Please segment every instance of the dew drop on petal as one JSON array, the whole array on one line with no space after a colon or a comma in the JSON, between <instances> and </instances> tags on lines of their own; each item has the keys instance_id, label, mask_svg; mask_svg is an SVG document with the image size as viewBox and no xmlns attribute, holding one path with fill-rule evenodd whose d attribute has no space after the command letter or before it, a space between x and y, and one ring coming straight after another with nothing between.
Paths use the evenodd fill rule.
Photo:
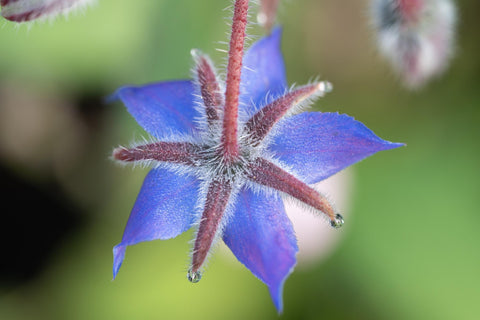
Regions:
<instances>
[{"instance_id":1,"label":"dew drop on petal","mask_svg":"<svg viewBox=\"0 0 480 320\"><path fill-rule=\"evenodd\" d=\"M334 219L330 221L331 226L334 228L338 229L342 227L344 223L344 219L343 218L340 214L336 214Z\"/></svg>"},{"instance_id":2,"label":"dew drop on petal","mask_svg":"<svg viewBox=\"0 0 480 320\"><path fill-rule=\"evenodd\" d=\"M201 279L201 272L199 271L194 272L190 269L187 273L187 278L190 282L194 283L198 283Z\"/></svg>"}]
</instances>

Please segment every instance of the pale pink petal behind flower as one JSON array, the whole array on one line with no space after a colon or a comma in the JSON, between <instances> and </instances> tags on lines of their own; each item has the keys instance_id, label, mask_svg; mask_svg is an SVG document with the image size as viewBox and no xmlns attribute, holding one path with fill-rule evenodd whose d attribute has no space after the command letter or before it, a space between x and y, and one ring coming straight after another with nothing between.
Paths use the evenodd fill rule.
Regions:
<instances>
[{"instance_id":1,"label":"pale pink petal behind flower","mask_svg":"<svg viewBox=\"0 0 480 320\"><path fill-rule=\"evenodd\" d=\"M338 243L343 234L343 230L339 231L331 228L330 224L323 218L314 213L310 208L298 202L285 197L284 203L286 212L292 223L298 240L299 252L297 253L298 267L303 268L307 268L317 266L319 262L331 253ZM351 203L351 193L354 186L354 176L349 168L332 176L327 179L313 185L314 189L327 196L342 214L345 218L349 216ZM222 253L230 257L232 262L236 260L228 250L226 246L222 246Z\"/></svg>"},{"instance_id":2,"label":"pale pink petal behind flower","mask_svg":"<svg viewBox=\"0 0 480 320\"><path fill-rule=\"evenodd\" d=\"M44 18L52 17L62 13L67 13L74 9L85 6L94 1L95 0L0 0L1 9L1 13L4 18L16 22L24 22Z\"/></svg>"},{"instance_id":3,"label":"pale pink petal behind flower","mask_svg":"<svg viewBox=\"0 0 480 320\"><path fill-rule=\"evenodd\" d=\"M285 210L292 222L296 232L299 248L297 256L299 267L306 267L313 265L331 252L335 247L343 232L331 228L329 223L317 215L313 214L309 208L297 202L291 201L285 201ZM353 176L349 168L333 176L314 185L315 190L327 195L344 217L348 217L351 200L350 196L353 185Z\"/></svg>"}]
</instances>

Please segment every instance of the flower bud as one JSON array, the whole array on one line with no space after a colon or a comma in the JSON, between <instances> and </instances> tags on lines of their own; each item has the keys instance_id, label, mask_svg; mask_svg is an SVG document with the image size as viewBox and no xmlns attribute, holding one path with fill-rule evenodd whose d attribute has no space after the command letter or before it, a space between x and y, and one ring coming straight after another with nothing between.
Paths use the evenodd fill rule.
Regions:
<instances>
[{"instance_id":1,"label":"flower bud","mask_svg":"<svg viewBox=\"0 0 480 320\"><path fill-rule=\"evenodd\" d=\"M62 13L67 13L74 9L85 6L94 0L0 0L1 11L1 15L8 20L16 22L24 22L44 18L52 17Z\"/></svg>"},{"instance_id":2,"label":"flower bud","mask_svg":"<svg viewBox=\"0 0 480 320\"><path fill-rule=\"evenodd\" d=\"M446 69L453 52L454 33L456 18L456 10L451 0L373 0L372 12L374 27L377 33L379 50L392 65L394 69L400 76L406 85L411 88L417 88L423 84L432 77L436 76Z\"/></svg>"},{"instance_id":3,"label":"flower bud","mask_svg":"<svg viewBox=\"0 0 480 320\"><path fill-rule=\"evenodd\" d=\"M260 3L260 10L258 14L257 15L257 20L260 25L266 29L269 34L275 22L279 0L261 0Z\"/></svg>"}]
</instances>

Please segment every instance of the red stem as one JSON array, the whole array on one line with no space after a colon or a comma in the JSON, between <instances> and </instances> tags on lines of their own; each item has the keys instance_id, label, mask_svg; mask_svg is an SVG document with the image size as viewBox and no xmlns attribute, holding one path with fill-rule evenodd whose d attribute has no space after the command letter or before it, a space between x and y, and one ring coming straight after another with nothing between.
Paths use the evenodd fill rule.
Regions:
<instances>
[{"instance_id":1,"label":"red stem","mask_svg":"<svg viewBox=\"0 0 480 320\"><path fill-rule=\"evenodd\" d=\"M249 0L236 0L235 5L233 19L228 61L225 98L225 104L223 124L222 141L224 157L228 161L232 161L238 157L239 151L237 138L238 124L238 111L240 88L240 84L243 53Z\"/></svg>"}]
</instances>

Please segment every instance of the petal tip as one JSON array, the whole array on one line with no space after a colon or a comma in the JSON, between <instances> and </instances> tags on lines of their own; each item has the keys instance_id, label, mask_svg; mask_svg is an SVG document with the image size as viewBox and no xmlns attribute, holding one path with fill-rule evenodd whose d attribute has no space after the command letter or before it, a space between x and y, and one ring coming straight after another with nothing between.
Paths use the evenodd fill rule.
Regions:
<instances>
[{"instance_id":1,"label":"petal tip","mask_svg":"<svg viewBox=\"0 0 480 320\"><path fill-rule=\"evenodd\" d=\"M271 33L270 37L279 38L281 38L281 36L283 32L283 28L281 26L278 26L274 27Z\"/></svg>"},{"instance_id":2,"label":"petal tip","mask_svg":"<svg viewBox=\"0 0 480 320\"><path fill-rule=\"evenodd\" d=\"M280 316L283 312L283 290L285 282L293 271L297 263L295 257L294 259L294 263L293 263L288 271L280 282L275 283L271 284L267 284L270 292L271 297L276 309L277 309L277 312ZM297 252L298 254L298 248L296 244L295 245L295 256Z\"/></svg>"},{"instance_id":3,"label":"petal tip","mask_svg":"<svg viewBox=\"0 0 480 320\"><path fill-rule=\"evenodd\" d=\"M276 309L278 314L281 315L283 312L283 287L284 281L282 281L278 286L276 285L269 285L269 291L274 305Z\"/></svg>"},{"instance_id":4,"label":"petal tip","mask_svg":"<svg viewBox=\"0 0 480 320\"><path fill-rule=\"evenodd\" d=\"M386 141L388 140L382 140L384 141L383 143L384 147L383 150L388 150L397 148L407 146L405 143L401 143Z\"/></svg>"},{"instance_id":5,"label":"petal tip","mask_svg":"<svg viewBox=\"0 0 480 320\"><path fill-rule=\"evenodd\" d=\"M119 97L118 90L113 93L103 98L103 102L104 104L108 104L113 103L119 100L120 99Z\"/></svg>"},{"instance_id":6,"label":"petal tip","mask_svg":"<svg viewBox=\"0 0 480 320\"><path fill-rule=\"evenodd\" d=\"M113 279L111 280L115 280L116 277L124 259L126 249L126 245L119 244L113 248L113 254L114 258L113 265Z\"/></svg>"},{"instance_id":7,"label":"petal tip","mask_svg":"<svg viewBox=\"0 0 480 320\"><path fill-rule=\"evenodd\" d=\"M390 143L393 150L393 148L403 147L406 147L407 145L406 143L402 143L392 142Z\"/></svg>"},{"instance_id":8,"label":"petal tip","mask_svg":"<svg viewBox=\"0 0 480 320\"><path fill-rule=\"evenodd\" d=\"M283 32L283 28L279 26L278 26L274 28L270 34L266 36L261 40L258 42L264 45L265 45L269 44L275 47L276 45L278 48L278 50L280 50L281 40Z\"/></svg>"}]
</instances>

